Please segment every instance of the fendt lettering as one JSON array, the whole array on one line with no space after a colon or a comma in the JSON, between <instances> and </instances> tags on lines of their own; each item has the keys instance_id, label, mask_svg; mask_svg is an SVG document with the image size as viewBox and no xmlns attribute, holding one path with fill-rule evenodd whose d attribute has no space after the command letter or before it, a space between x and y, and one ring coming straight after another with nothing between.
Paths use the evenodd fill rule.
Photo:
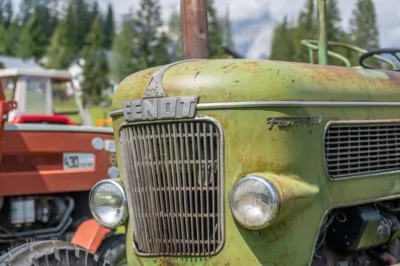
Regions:
<instances>
[{"instance_id":1,"label":"fendt lettering","mask_svg":"<svg viewBox=\"0 0 400 266\"><path fill-rule=\"evenodd\" d=\"M195 116L196 105L198 101L198 97L194 96L187 96L183 97L177 97L155 98L127 101L123 101L123 107L124 117L127 122L131 122L143 120L168 119L185 118L191 118Z\"/></svg>"},{"instance_id":2,"label":"fendt lettering","mask_svg":"<svg viewBox=\"0 0 400 266\"><path fill-rule=\"evenodd\" d=\"M286 116L284 117L268 117L267 120L267 124L269 125L268 130L272 130L275 125L280 129L286 129L290 127L297 126L295 127L304 126L311 126L316 125L320 126L321 125L322 117L318 117L298 116L300 117L292 116Z\"/></svg>"}]
</instances>

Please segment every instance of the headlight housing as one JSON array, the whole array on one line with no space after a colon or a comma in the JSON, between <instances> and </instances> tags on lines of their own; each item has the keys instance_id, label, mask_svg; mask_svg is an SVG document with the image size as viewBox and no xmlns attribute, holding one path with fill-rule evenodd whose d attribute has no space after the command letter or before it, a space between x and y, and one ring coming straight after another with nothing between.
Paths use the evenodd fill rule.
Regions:
<instances>
[{"instance_id":1,"label":"headlight housing","mask_svg":"<svg viewBox=\"0 0 400 266\"><path fill-rule=\"evenodd\" d=\"M127 200L124 188L123 187L120 182L112 179L106 179L102 180L95 184L90 193L89 198L89 204L91 212L96 221L102 226L106 228L113 229L119 226L125 222L128 215Z\"/></svg>"},{"instance_id":2,"label":"headlight housing","mask_svg":"<svg viewBox=\"0 0 400 266\"><path fill-rule=\"evenodd\" d=\"M271 183L260 177L249 175L239 180L234 186L230 194L230 206L234 217L240 224L246 228L255 230L263 228L272 222L275 218L279 209L279 197L276 188Z\"/></svg>"}]
</instances>

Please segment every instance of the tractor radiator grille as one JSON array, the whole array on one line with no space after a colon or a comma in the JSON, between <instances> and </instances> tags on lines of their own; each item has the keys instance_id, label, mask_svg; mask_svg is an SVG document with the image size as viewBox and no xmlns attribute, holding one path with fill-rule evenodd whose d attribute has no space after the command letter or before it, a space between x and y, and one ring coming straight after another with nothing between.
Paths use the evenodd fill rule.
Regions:
<instances>
[{"instance_id":1,"label":"tractor radiator grille","mask_svg":"<svg viewBox=\"0 0 400 266\"><path fill-rule=\"evenodd\" d=\"M63 159L61 154L53 153L55 154L35 154L13 155L4 155L0 160L0 174L3 173L31 172L63 170Z\"/></svg>"},{"instance_id":2,"label":"tractor radiator grille","mask_svg":"<svg viewBox=\"0 0 400 266\"><path fill-rule=\"evenodd\" d=\"M128 197L130 197L130 208L136 252L145 255L212 255L220 249L223 243L223 192L222 131L213 123L207 120L195 120L188 122L179 122L131 125L121 128L121 145L124 170Z\"/></svg>"},{"instance_id":3,"label":"tractor radiator grille","mask_svg":"<svg viewBox=\"0 0 400 266\"><path fill-rule=\"evenodd\" d=\"M387 122L383 123L377 122L364 122L360 123L333 123L327 128L325 136L325 159L328 174L331 178L336 179L377 174L400 170L400 122Z\"/></svg>"}]
</instances>

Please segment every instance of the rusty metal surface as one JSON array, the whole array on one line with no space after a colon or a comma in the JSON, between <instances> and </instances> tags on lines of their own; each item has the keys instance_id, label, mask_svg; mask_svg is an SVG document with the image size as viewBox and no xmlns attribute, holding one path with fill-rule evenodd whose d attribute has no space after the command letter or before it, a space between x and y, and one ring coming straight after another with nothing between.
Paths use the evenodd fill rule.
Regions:
<instances>
[{"instance_id":1,"label":"rusty metal surface","mask_svg":"<svg viewBox=\"0 0 400 266\"><path fill-rule=\"evenodd\" d=\"M209 58L209 49L208 30L207 17L206 0L181 0L180 14L181 16L181 30L182 52L185 59L192 59Z\"/></svg>"},{"instance_id":2,"label":"rusty metal surface","mask_svg":"<svg viewBox=\"0 0 400 266\"><path fill-rule=\"evenodd\" d=\"M181 63L170 67L164 75L163 86L168 96L181 96L196 95L200 96L200 103L229 102L258 101L363 101L369 102L374 101L400 102L400 95L398 87L400 80L400 73L392 71L359 69L342 67L283 62L266 60L233 60L201 60ZM152 68L134 74L126 78L116 89L114 95L112 109L117 110L122 108L122 101L141 98L148 84L152 74L160 68Z\"/></svg>"}]
</instances>

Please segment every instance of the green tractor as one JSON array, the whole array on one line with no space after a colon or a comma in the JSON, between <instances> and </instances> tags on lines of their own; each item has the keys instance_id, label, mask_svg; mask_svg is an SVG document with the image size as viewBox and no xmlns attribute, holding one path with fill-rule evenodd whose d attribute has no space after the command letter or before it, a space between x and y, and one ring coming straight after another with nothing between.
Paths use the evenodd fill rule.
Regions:
<instances>
[{"instance_id":1,"label":"green tractor","mask_svg":"<svg viewBox=\"0 0 400 266\"><path fill-rule=\"evenodd\" d=\"M191 59L134 73L121 82L114 93L112 116L120 178L102 180L93 187L89 200L93 216L100 225L124 234L126 241L126 263L131 266L142 265L314 265L396 265L400 260L400 77L395 63L380 55L384 53L395 54L399 49L383 49L361 52L359 67L327 66L328 55L337 56L328 51L324 28L321 27L317 49L319 64L311 64L261 60L232 59L226 60ZM70 263L74 254L81 254L66 242L44 252L47 242L34 242L3 255L1 262L23 261L44 262L46 257L56 258L60 262L66 262L69 255L70 265L87 265ZM364 62L372 56L391 66L392 70L373 69ZM324 1L319 1L320 25L324 25ZM312 42L304 41L311 50L315 49Z\"/></svg>"}]
</instances>

